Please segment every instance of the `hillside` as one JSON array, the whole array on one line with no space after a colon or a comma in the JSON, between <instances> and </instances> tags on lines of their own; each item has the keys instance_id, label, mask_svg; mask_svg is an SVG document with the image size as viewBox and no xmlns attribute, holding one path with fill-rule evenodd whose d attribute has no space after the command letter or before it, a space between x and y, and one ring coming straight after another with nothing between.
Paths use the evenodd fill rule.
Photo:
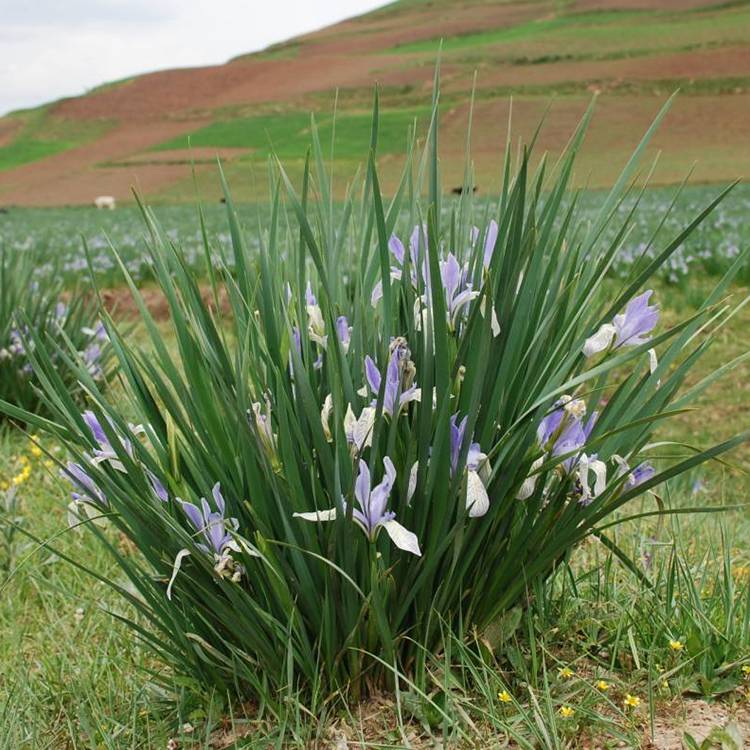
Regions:
<instances>
[{"instance_id":1,"label":"hillside","mask_svg":"<svg viewBox=\"0 0 750 750\"><path fill-rule=\"evenodd\" d=\"M679 181L695 161L694 181L723 181L750 174L747 121L750 114L750 1L710 2L703 0L575 0L567 1L403 0L382 9L218 66L157 72L102 86L86 95L0 118L0 205L55 205L89 203L99 193L127 198L133 184L151 201L180 201L194 196L189 162L194 159L203 196L210 199L217 193L214 156L222 156L234 190L243 199L266 193L265 159L272 148L297 172L308 139L310 109L316 112L324 142L330 141L335 93L338 88L336 155L342 180L354 172L367 144L372 86L377 81L382 91L381 162L386 188L395 177L411 121L425 127L434 59L443 38L443 170L449 183L461 183L470 95L475 71L477 76L472 149L480 190L497 184L499 150L505 142L510 100L513 96L513 133L528 137L551 104L552 114L540 135L541 146L554 154L561 149L594 92L600 92L598 111L579 170L579 183L607 185L665 98L677 88L682 92L654 144L663 152L654 178L663 184Z\"/></svg>"}]
</instances>

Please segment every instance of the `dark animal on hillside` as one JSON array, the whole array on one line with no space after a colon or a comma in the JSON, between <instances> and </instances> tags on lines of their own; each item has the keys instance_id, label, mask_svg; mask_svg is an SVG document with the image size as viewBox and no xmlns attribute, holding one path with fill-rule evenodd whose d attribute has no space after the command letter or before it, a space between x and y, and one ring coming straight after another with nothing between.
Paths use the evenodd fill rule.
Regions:
<instances>
[{"instance_id":1,"label":"dark animal on hillside","mask_svg":"<svg viewBox=\"0 0 750 750\"><path fill-rule=\"evenodd\" d=\"M9 213L9 209L4 207L0 207L0 214L7 214Z\"/></svg>"},{"instance_id":2,"label":"dark animal on hillside","mask_svg":"<svg viewBox=\"0 0 750 750\"><path fill-rule=\"evenodd\" d=\"M469 190L466 186L461 186L459 187L454 187L451 192L455 195L462 195ZM477 185L470 188L471 193L476 193L478 189Z\"/></svg>"}]
</instances>

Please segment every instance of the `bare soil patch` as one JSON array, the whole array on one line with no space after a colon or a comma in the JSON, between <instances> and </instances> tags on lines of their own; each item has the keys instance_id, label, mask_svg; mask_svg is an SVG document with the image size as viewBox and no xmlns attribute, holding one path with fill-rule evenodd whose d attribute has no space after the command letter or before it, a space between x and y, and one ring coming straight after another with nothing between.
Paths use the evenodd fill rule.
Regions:
<instances>
[{"instance_id":1,"label":"bare soil patch","mask_svg":"<svg viewBox=\"0 0 750 750\"><path fill-rule=\"evenodd\" d=\"M16 118L2 118L0 121L0 147L2 147L10 144L22 126L22 122Z\"/></svg>"},{"instance_id":2,"label":"bare soil patch","mask_svg":"<svg viewBox=\"0 0 750 750\"><path fill-rule=\"evenodd\" d=\"M102 290L101 295L104 306L114 317L120 320L129 321L139 319L140 311L129 290L124 286L110 289ZM139 290L144 303L151 316L158 322L164 322L170 319L169 305L166 298L160 289L153 287L146 287ZM205 304L211 309L215 309L212 289L207 285L202 285L201 290L201 296ZM222 313L229 313L230 309L228 296L224 288L219 288L218 293L219 303Z\"/></svg>"},{"instance_id":3,"label":"bare soil patch","mask_svg":"<svg viewBox=\"0 0 750 750\"><path fill-rule=\"evenodd\" d=\"M525 86L558 86L565 83L600 83L606 88L616 89L632 82L646 82L682 79L688 84L694 81L750 76L750 47L731 46L712 49L659 53L615 60L559 61L552 64L500 64L481 68L479 79L480 90L498 87ZM457 88L455 81L450 90L463 90L466 80L461 80Z\"/></svg>"},{"instance_id":4,"label":"bare soil patch","mask_svg":"<svg viewBox=\"0 0 750 750\"><path fill-rule=\"evenodd\" d=\"M667 710L657 715L655 722L655 730L651 745L655 750L684 750L683 737L687 732L700 744L709 737L712 731L730 726L738 733L744 744L739 747L750 747L750 709L746 706L737 708L721 703L709 703L699 700L682 702L673 707L673 711Z\"/></svg>"},{"instance_id":5,"label":"bare soil patch","mask_svg":"<svg viewBox=\"0 0 750 750\"><path fill-rule=\"evenodd\" d=\"M398 710L390 696L375 696L366 702L350 707L350 717L333 719L320 733L321 739L310 746L319 750L363 750L374 747L408 748L422 750L449 747L461 750L502 747L514 750L520 746L503 734L485 726L474 724L469 733L473 737L469 741L444 745L438 733L430 735L419 722L411 721L402 712L403 724L399 727ZM637 745L629 746L628 750L684 750L683 738L687 732L700 744L715 730L728 729L746 743L739 748L747 747L750 742L750 712L746 707L735 708L725 704L691 700L657 707L654 736L645 731ZM269 728L253 720L251 709L247 719L240 720L234 727L226 726L211 735L208 746L216 750L225 750L245 738L260 739ZM613 737L591 735L585 730L568 747L584 750L600 750L605 747L612 747ZM194 744L186 744L184 748L194 748Z\"/></svg>"}]
</instances>

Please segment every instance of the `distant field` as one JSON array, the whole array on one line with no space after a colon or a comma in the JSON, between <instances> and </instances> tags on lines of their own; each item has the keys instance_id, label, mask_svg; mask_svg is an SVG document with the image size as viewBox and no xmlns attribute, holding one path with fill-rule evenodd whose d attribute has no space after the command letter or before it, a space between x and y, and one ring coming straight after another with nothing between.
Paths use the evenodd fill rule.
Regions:
<instances>
[{"instance_id":1,"label":"distant field","mask_svg":"<svg viewBox=\"0 0 750 750\"><path fill-rule=\"evenodd\" d=\"M16 209L0 217L0 248L22 252L37 250L40 254L40 272L62 272L73 283L87 274L82 237L86 239L93 256L95 269L108 285L115 285L121 282L109 246L110 242L123 258L132 274L139 280L148 280L151 275L146 249L146 232L138 210L129 206L112 212L83 207L60 209ZM750 214L750 186L739 185L678 252L664 271L664 282L682 287L690 301L692 284L687 274L715 275L726 269L741 249L747 246L747 218ZM687 187L675 209L669 214L652 247L646 246L668 210L675 192L675 188L651 188L645 194L634 232L625 239L614 271L624 273L662 247L718 193L721 187ZM197 271L205 270L205 258L196 207L188 205L162 205L155 208L156 214L169 238L181 245ZM225 207L211 200L203 208L213 254L222 249L231 256L231 240L226 224ZM239 205L240 218L249 229L248 242L256 242L255 226L266 224L269 209L266 203ZM603 192L591 191L582 196L583 211L591 214L603 199ZM750 267L739 278L743 283L750 284ZM625 202L619 211L624 216L632 204ZM407 232L406 216L399 231Z\"/></svg>"},{"instance_id":2,"label":"distant field","mask_svg":"<svg viewBox=\"0 0 750 750\"><path fill-rule=\"evenodd\" d=\"M310 138L310 110L316 114L322 146L328 151L336 108L335 191L340 198L362 161L370 134L369 110L375 83L381 91L381 180L387 192L395 188L409 127L416 120L420 134L426 126L434 64L442 46L441 169L448 184L461 183L471 92L474 96L472 151L477 184L487 192L498 185L498 155L505 141L511 98L513 102L513 138L528 139L550 108L554 117L540 132L539 146L554 158L563 148L592 97L598 95L597 113L578 167L576 185L607 187L661 105L675 90L681 92L657 136L651 154L663 153L652 179L656 184L678 184L694 164L694 182L716 183L750 175L746 120L750 107L750 1L712 2L705 0L642 0L636 9L627 0L513 1L500 3L483 0L402 0L360 17L212 67L165 71L104 84L85 95L0 119L0 205L89 204L97 194L111 194L126 202L134 185L153 202L190 202L194 196L193 166L201 192L212 200L219 197L213 158L220 154L239 200L254 201L266 196L265 160L274 151L298 178Z\"/></svg>"},{"instance_id":3,"label":"distant field","mask_svg":"<svg viewBox=\"0 0 750 750\"><path fill-rule=\"evenodd\" d=\"M553 62L560 59L584 59L595 60L642 56L658 51L680 50L691 47L737 44L747 41L746 25L750 22L750 9L743 3L734 7L720 6L715 9L668 11L655 10L576 12L538 19L507 28L460 34L442 40L442 49L447 55L456 51L477 53L477 48L503 45L498 51L506 60L524 62ZM433 53L441 41L440 36L396 47L401 52Z\"/></svg>"}]
</instances>

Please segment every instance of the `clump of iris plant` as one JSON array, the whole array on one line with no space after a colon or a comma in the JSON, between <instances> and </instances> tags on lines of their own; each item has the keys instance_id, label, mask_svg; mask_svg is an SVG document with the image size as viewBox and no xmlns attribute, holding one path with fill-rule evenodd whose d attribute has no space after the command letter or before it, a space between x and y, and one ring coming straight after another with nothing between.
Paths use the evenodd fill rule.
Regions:
<instances>
[{"instance_id":1,"label":"clump of iris plant","mask_svg":"<svg viewBox=\"0 0 750 750\"><path fill-rule=\"evenodd\" d=\"M94 407L84 413L67 395L66 380L49 377L41 384L52 411L49 421L26 415L36 429L54 432L71 454L63 472L72 487L71 519L78 529L93 528L138 591L136 632L179 672L281 711L287 695L363 696L368 690L394 687L394 673L412 677L425 649L439 651L447 628L483 636L510 607L526 605L529 591L593 531L605 538L614 513L638 497L647 506L656 486L735 446L744 435L672 460L653 455L654 433L703 389L701 382L686 391L682 384L712 340L707 326L733 313L714 306L745 258L741 257L693 317L673 327L661 323L650 280L660 264L636 272L614 296L607 278L620 249L615 238L626 236L630 218L614 211L636 167L632 161L594 220L564 200L585 121L554 174L531 178L526 150L516 172L509 168L499 201L476 205L469 190L453 205L439 196L436 139L423 156L431 188L424 196L411 182L414 164L406 163L401 190L388 200L381 194L376 155L368 160L362 191L351 190L342 208L334 204L329 169L307 166L300 191L276 163L269 223L255 235L242 229L228 193L226 199L233 253L210 265L214 297L225 290L229 312L202 295L182 253L145 210L154 275L169 307L169 333L146 320L147 348L108 325L121 370L131 424L116 403L108 402L86 356L57 363L58 350L46 339L35 339L35 360L41 368L61 367L68 381L85 382ZM140 555L125 559L108 535L117 532L132 541ZM681 234L659 251L664 264L684 239ZM313 126L313 150L322 154Z\"/></svg>"},{"instance_id":2,"label":"clump of iris plant","mask_svg":"<svg viewBox=\"0 0 750 750\"><path fill-rule=\"evenodd\" d=\"M97 313L95 304L80 289L65 294L58 277L52 270L38 266L34 253L19 251L13 254L0 251L0 399L26 411L45 414L46 405L38 390L45 373L36 370L41 365L34 356L41 342L52 351L51 363L59 377L63 377L67 390L81 404L85 398L83 383L73 378L69 369L64 363L67 358L72 358L82 365L86 373L83 380L103 386L112 378L115 367L107 332Z\"/></svg>"}]
</instances>

